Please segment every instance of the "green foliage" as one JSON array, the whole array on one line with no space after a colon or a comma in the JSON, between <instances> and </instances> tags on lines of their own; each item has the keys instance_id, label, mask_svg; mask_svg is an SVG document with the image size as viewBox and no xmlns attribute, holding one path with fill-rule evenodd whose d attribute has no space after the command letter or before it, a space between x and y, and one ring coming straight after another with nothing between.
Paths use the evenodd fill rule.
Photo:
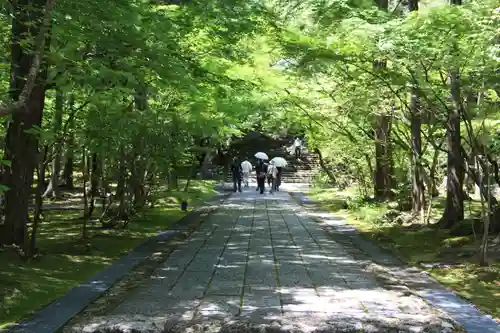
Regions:
<instances>
[{"instance_id":1,"label":"green foliage","mask_svg":"<svg viewBox=\"0 0 500 333\"><path fill-rule=\"evenodd\" d=\"M140 142L143 157L160 170L167 171L174 160L178 163L192 163L192 151L198 144L198 138L211 137L211 146L215 147L229 137L255 125L257 110L264 107L265 101L259 101L260 84L250 65L255 49L252 45L257 35L269 29L265 8L257 2L239 1L191 2L187 5L158 5L138 0L134 1L111 0L105 3L93 1L75 4L70 1L58 1L53 17L50 50L46 56L49 64L48 87L64 92L66 100L61 133L53 133L52 124L55 107L53 90L48 90L43 127L35 131L43 145L61 146L71 132L76 135L76 147L85 146L96 152L106 152L107 163L112 169L120 160L119 147L129 150ZM0 99L7 99L9 66L0 67L0 77L4 89ZM140 107L134 98L141 89L147 91L145 105ZM7 31L9 23L7 17L0 13L0 29ZM3 47L7 48L10 41L6 38L1 41ZM69 126L70 117L75 122L75 126Z\"/></svg>"},{"instance_id":2,"label":"green foliage","mask_svg":"<svg viewBox=\"0 0 500 333\"><path fill-rule=\"evenodd\" d=\"M499 58L498 35L500 13L496 0L468 1L462 6L451 6L435 0L421 1L419 12L408 13L401 3L391 3L387 12L379 10L372 0L319 0L293 1L275 0L189 1L181 5L168 5L139 0L82 1L60 0L54 9L49 48L44 56L49 67L43 124L27 130L39 141L39 152L50 151L45 161L62 152L72 152L77 163L85 155L99 158L104 180L129 192L138 178L142 187L154 192L161 180L169 179L185 165L191 170L201 152L213 152L246 130L255 129L276 133L305 133L309 150L318 149L342 186L356 182L362 190L348 204L356 210L372 209L362 201L370 192L375 166L375 127L380 115L390 116L392 154L397 195L408 196L410 164L410 90L417 92L422 108L423 157L421 162L428 174L444 133L444 121L451 107L448 73L458 70L464 109L462 121L464 148L469 154L481 141L495 158L499 156L498 113L500 87L498 83ZM9 101L11 17L7 1L2 1L0 16L0 100ZM437 177L443 173L443 155L437 155ZM22 45L33 45L34 36L22 35ZM317 177L318 182L327 182L324 172ZM63 95L61 111L55 100ZM57 120L62 110L62 124Z\"/></svg>"},{"instance_id":3,"label":"green foliage","mask_svg":"<svg viewBox=\"0 0 500 333\"><path fill-rule=\"evenodd\" d=\"M467 95L466 114L475 124L483 119L497 119L499 86L495 81L498 71L498 30L499 14L496 2L468 2L463 6L450 6L444 3L421 3L418 13L403 14L405 8L390 8L390 14L378 11L372 1L327 1L312 0L304 2L293 2L287 6L273 8L292 23L283 26L279 41L283 58L295 59L298 64L291 70L281 72L288 82L288 93L281 94L282 103L288 110L286 121L297 123L306 128L308 141L311 147L320 149L330 165L346 164L356 170L359 185L371 183L375 162L373 129L375 116L383 114L392 116L392 136L396 183L408 183L410 139L410 105L409 92L411 86L416 88L424 114L423 135L423 162L428 174L435 149L443 134L443 122L450 107L450 89L446 74L452 69L459 70L463 97ZM464 145L469 152L472 147L464 126ZM496 136L489 135L487 139L493 149ZM374 61L383 61L386 65L380 68L374 67ZM474 125L474 138L482 132Z\"/></svg>"}]
</instances>

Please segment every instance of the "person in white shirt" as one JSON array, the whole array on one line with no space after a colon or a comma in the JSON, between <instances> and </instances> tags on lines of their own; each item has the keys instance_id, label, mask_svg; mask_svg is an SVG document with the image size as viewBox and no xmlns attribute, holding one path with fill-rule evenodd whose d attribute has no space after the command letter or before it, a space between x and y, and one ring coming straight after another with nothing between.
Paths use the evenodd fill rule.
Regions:
<instances>
[{"instance_id":1,"label":"person in white shirt","mask_svg":"<svg viewBox=\"0 0 500 333\"><path fill-rule=\"evenodd\" d=\"M248 187L249 185L249 178L253 168L252 164L247 160L249 159L245 159L241 164L243 177L244 187Z\"/></svg>"},{"instance_id":2,"label":"person in white shirt","mask_svg":"<svg viewBox=\"0 0 500 333\"><path fill-rule=\"evenodd\" d=\"M276 186L278 170L276 166L274 165L274 161L271 161L268 167L267 174L270 180L271 180L270 189L269 193L273 193L274 190L276 190Z\"/></svg>"},{"instance_id":3,"label":"person in white shirt","mask_svg":"<svg viewBox=\"0 0 500 333\"><path fill-rule=\"evenodd\" d=\"M294 147L295 152L295 156L296 158L300 158L301 154L302 141L301 140L299 137L296 137L293 145Z\"/></svg>"}]
</instances>

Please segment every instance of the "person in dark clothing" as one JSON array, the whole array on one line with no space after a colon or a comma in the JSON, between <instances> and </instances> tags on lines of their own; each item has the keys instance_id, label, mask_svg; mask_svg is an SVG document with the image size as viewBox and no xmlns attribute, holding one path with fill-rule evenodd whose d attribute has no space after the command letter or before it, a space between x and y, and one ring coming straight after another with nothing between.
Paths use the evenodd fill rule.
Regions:
<instances>
[{"instance_id":1,"label":"person in dark clothing","mask_svg":"<svg viewBox=\"0 0 500 333\"><path fill-rule=\"evenodd\" d=\"M281 184L282 167L276 167L278 172L277 175L276 187L275 190L278 191L279 191L279 187Z\"/></svg>"},{"instance_id":2,"label":"person in dark clothing","mask_svg":"<svg viewBox=\"0 0 500 333\"><path fill-rule=\"evenodd\" d=\"M259 178L262 178L260 177L259 176L259 170L262 170L262 166L261 165L263 162L263 160L257 159L256 166L255 165L256 176L256 180L257 184L256 191L259 191L260 189L260 182Z\"/></svg>"},{"instance_id":3,"label":"person in dark clothing","mask_svg":"<svg viewBox=\"0 0 500 333\"><path fill-rule=\"evenodd\" d=\"M255 168L256 172L257 182L257 190L260 190L260 194L263 194L265 189L265 183L267 171L267 165L261 160L259 160Z\"/></svg>"},{"instance_id":4,"label":"person in dark clothing","mask_svg":"<svg viewBox=\"0 0 500 333\"><path fill-rule=\"evenodd\" d=\"M235 192L237 191L242 192L241 188L242 176L242 169L241 164L235 156L231 165L231 169L233 182L233 191Z\"/></svg>"}]
</instances>

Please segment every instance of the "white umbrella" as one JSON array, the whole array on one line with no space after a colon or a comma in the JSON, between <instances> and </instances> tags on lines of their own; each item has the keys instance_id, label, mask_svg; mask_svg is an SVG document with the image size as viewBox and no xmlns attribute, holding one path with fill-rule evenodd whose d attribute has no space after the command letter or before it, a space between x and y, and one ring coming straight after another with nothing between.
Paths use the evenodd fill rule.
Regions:
<instances>
[{"instance_id":1,"label":"white umbrella","mask_svg":"<svg viewBox=\"0 0 500 333\"><path fill-rule=\"evenodd\" d=\"M263 152L259 152L254 155L257 159L267 160L269 159L267 154Z\"/></svg>"},{"instance_id":2,"label":"white umbrella","mask_svg":"<svg viewBox=\"0 0 500 333\"><path fill-rule=\"evenodd\" d=\"M274 165L277 167L286 167L287 163L288 164L286 160L284 158L280 157L273 157L275 158L271 159L271 162L274 162Z\"/></svg>"}]
</instances>

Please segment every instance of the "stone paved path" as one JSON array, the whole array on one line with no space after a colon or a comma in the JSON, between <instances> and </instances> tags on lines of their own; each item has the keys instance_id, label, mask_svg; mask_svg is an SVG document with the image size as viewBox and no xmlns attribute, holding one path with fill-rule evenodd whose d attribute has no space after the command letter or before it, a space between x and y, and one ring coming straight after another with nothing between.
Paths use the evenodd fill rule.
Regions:
<instances>
[{"instance_id":1,"label":"stone paved path","mask_svg":"<svg viewBox=\"0 0 500 333\"><path fill-rule=\"evenodd\" d=\"M339 244L305 214L303 209L285 192L261 195L251 188L229 198L191 237L187 243L174 251L155 273L107 316L98 318L74 328L74 332L249 332L259 325L273 332L452 332L453 321L407 290L388 290L376 274L351 256L345 244Z\"/></svg>"}]
</instances>

